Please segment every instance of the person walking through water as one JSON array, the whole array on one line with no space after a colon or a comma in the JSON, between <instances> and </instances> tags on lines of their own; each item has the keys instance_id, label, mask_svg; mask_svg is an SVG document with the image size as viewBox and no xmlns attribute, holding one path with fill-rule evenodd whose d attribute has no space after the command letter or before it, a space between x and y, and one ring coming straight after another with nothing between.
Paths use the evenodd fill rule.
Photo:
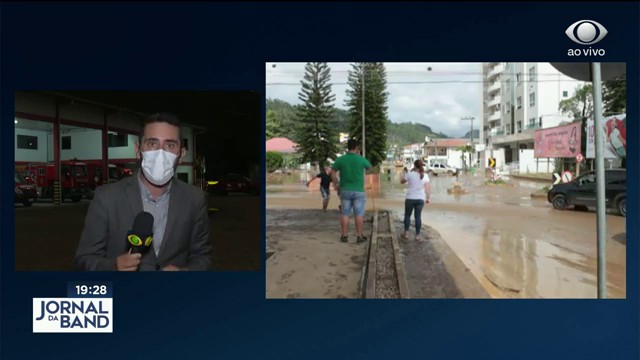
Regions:
<instances>
[{"instance_id":1,"label":"person walking through water","mask_svg":"<svg viewBox=\"0 0 640 360\"><path fill-rule=\"evenodd\" d=\"M424 206L430 202L430 180L424 169L425 163L421 160L416 160L414 163L414 168L409 172L405 173L404 177L401 181L402 184L408 183L408 187L405 202L404 229L402 236L402 238L407 239L409 238L409 232L411 216L412 212L415 212L415 227L416 235L415 240L420 240L421 224L422 226L421 215Z\"/></svg>"},{"instance_id":2,"label":"person walking through water","mask_svg":"<svg viewBox=\"0 0 640 360\"><path fill-rule=\"evenodd\" d=\"M309 187L310 184L319 178L321 179L320 186L320 191L322 198L323 211L326 212L330 198L330 190L329 186L332 181L330 174L331 174L331 167L327 165L324 169L325 171L320 173L314 178L307 182L306 186Z\"/></svg>"},{"instance_id":3,"label":"person walking through water","mask_svg":"<svg viewBox=\"0 0 640 360\"><path fill-rule=\"evenodd\" d=\"M339 158L333 163L332 168L331 177L335 188L341 201L341 236L340 241L344 242L348 242L348 227L349 217L353 211L355 215L355 223L357 238L357 243L366 242L367 238L363 233L364 222L363 218L365 210L366 196L364 188L365 171L373 166L368 160L360 155L358 143L354 138L347 141L347 153ZM337 177L338 171L340 174L340 181L338 182Z\"/></svg>"}]
</instances>

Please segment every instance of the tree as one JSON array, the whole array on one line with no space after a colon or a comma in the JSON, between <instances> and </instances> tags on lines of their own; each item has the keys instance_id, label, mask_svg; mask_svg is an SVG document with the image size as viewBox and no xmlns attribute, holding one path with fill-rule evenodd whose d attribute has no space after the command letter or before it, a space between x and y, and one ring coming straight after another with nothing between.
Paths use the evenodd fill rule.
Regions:
<instances>
[{"instance_id":1,"label":"tree","mask_svg":"<svg viewBox=\"0 0 640 360\"><path fill-rule=\"evenodd\" d=\"M281 168L283 164L283 155L277 152L271 151L267 152L266 153L266 161L267 171L269 172L273 172Z\"/></svg>"},{"instance_id":2,"label":"tree","mask_svg":"<svg viewBox=\"0 0 640 360\"><path fill-rule=\"evenodd\" d=\"M471 154L474 150L473 146L469 144L458 147L459 148L455 149L462 152L461 157L461 158L463 161L463 166L466 170L467 168L467 162L465 154L467 153ZM470 168L472 164L469 164L469 166Z\"/></svg>"},{"instance_id":3,"label":"tree","mask_svg":"<svg viewBox=\"0 0 640 360\"><path fill-rule=\"evenodd\" d=\"M592 117L593 115L593 88L591 84L587 84L577 87L572 97L559 102L559 109L562 114L573 116L574 120L580 120Z\"/></svg>"},{"instance_id":4,"label":"tree","mask_svg":"<svg viewBox=\"0 0 640 360\"><path fill-rule=\"evenodd\" d=\"M386 159L388 115L388 97L385 66L381 63L354 63L349 71L347 97L345 104L348 108L350 117L349 128L350 137L357 139L362 145L362 105L364 99L365 131L365 155L374 167ZM365 87L363 95L362 86L363 77Z\"/></svg>"},{"instance_id":5,"label":"tree","mask_svg":"<svg viewBox=\"0 0 640 360\"><path fill-rule=\"evenodd\" d=\"M265 130L266 134L266 138L269 139L282 136L281 133L282 127L280 122L273 110L267 110L266 119Z\"/></svg>"},{"instance_id":6,"label":"tree","mask_svg":"<svg viewBox=\"0 0 640 360\"><path fill-rule=\"evenodd\" d=\"M581 121L581 153L586 155L586 143L587 135L586 131L587 127L587 119L592 118L594 113L593 104L593 88L592 84L587 84L577 87L572 97L559 102L559 110L564 114L573 115L573 121Z\"/></svg>"},{"instance_id":7,"label":"tree","mask_svg":"<svg viewBox=\"0 0 640 360\"><path fill-rule=\"evenodd\" d=\"M604 82L603 87L603 107L606 115L610 115L624 113L626 112L626 77L623 76L616 79Z\"/></svg>"},{"instance_id":8,"label":"tree","mask_svg":"<svg viewBox=\"0 0 640 360\"><path fill-rule=\"evenodd\" d=\"M304 77L301 83L302 87L298 95L303 104L298 108L298 122L295 139L300 148L301 162L314 162L321 166L327 158L335 159L338 152L338 145L339 141L333 118L334 107L332 103L336 97L331 93L330 74L330 69L327 63L315 62L306 64Z\"/></svg>"}]
</instances>

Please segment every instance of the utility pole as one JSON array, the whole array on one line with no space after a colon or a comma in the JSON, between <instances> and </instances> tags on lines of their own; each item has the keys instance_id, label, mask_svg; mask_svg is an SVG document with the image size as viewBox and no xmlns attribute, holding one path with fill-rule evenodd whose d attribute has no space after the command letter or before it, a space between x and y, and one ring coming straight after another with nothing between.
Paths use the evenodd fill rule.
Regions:
<instances>
[{"instance_id":1,"label":"utility pole","mask_svg":"<svg viewBox=\"0 0 640 360\"><path fill-rule=\"evenodd\" d=\"M470 121L471 125L470 140L470 144L472 148L470 154L469 158L470 162L470 167L472 167L472 155L475 151L473 143L473 121L476 119L473 117L464 117L460 119L464 121Z\"/></svg>"},{"instance_id":2,"label":"utility pole","mask_svg":"<svg viewBox=\"0 0 640 360\"><path fill-rule=\"evenodd\" d=\"M606 230L605 168L604 163L604 147L605 143L604 122L602 114L602 94L601 63L595 62L590 64L591 79L593 88L595 141L596 194L597 226L597 291L599 299L607 297L606 252L607 235Z\"/></svg>"}]
</instances>

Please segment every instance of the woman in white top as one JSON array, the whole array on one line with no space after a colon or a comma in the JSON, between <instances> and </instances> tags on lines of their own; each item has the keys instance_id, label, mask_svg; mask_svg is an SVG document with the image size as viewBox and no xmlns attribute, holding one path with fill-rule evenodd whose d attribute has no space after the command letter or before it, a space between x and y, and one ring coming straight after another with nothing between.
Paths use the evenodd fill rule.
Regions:
<instances>
[{"instance_id":1,"label":"woman in white top","mask_svg":"<svg viewBox=\"0 0 640 360\"><path fill-rule=\"evenodd\" d=\"M415 216L416 240L420 240L421 220L421 214L425 204L429 204L430 192L429 178L424 169L425 163L421 160L416 160L414 163L414 168L409 172L405 173L404 177L401 181L402 184L408 183L408 187L405 202L404 229L402 236L406 240L409 235L409 231L411 214L415 211Z\"/></svg>"}]
</instances>

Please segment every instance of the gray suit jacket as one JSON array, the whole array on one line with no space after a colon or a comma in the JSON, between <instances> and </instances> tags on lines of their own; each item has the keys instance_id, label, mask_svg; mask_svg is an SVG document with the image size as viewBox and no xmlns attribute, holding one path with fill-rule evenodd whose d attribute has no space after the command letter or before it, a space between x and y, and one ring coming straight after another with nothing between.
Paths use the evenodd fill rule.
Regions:
<instances>
[{"instance_id":1,"label":"gray suit jacket","mask_svg":"<svg viewBox=\"0 0 640 360\"><path fill-rule=\"evenodd\" d=\"M78 245L74 262L79 269L93 271L116 271L116 258L128 251L127 233L131 228L136 215L143 210L143 204L136 174L120 181L97 188L86 215L84 228ZM156 271L169 264L195 271L209 270L212 248L209 237L209 229L208 208L205 194L199 189L174 178L171 188L171 194L166 227L163 240L158 255L151 249L143 256L139 267L139 271Z\"/></svg>"}]
</instances>

